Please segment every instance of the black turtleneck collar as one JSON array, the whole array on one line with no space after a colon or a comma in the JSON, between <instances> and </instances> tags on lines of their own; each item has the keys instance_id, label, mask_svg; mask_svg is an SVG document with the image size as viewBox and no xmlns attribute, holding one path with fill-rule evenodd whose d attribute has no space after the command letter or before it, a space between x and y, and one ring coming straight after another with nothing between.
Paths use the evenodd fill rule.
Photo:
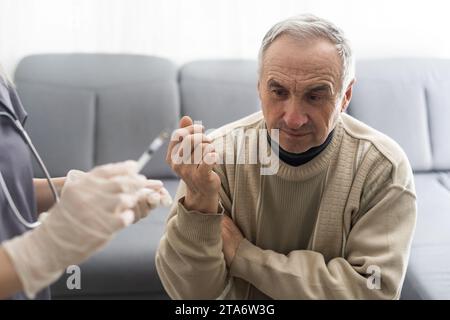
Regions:
<instances>
[{"instance_id":1,"label":"black turtleneck collar","mask_svg":"<svg viewBox=\"0 0 450 320\"><path fill-rule=\"evenodd\" d=\"M311 148L303 153L293 153L286 151L279 147L279 158L284 162L292 166L299 166L304 164L308 162L314 158L318 155L328 146L331 141L333 136L334 130L332 130L326 139L324 143L319 146ZM271 139L269 134L267 134L269 145L273 147L277 146L277 143ZM273 146L271 145L273 141Z\"/></svg>"}]
</instances>

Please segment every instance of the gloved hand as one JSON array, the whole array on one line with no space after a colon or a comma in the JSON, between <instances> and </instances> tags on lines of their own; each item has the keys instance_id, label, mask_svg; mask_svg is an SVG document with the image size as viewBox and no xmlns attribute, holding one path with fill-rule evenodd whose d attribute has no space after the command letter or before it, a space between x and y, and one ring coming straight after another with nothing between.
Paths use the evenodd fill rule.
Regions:
<instances>
[{"instance_id":1,"label":"gloved hand","mask_svg":"<svg viewBox=\"0 0 450 320\"><path fill-rule=\"evenodd\" d=\"M33 298L37 292L56 280L62 273L67 266L81 263L91 255L107 244L117 232L133 222L135 218L132 209L138 201L138 191L145 187L147 183L145 177L136 174L137 166L133 160L121 163L113 164L97 167L90 172L79 176L75 179L68 179L62 192L60 201L49 210L49 214L39 227L11 240L4 242L3 246L10 258L22 283L24 291L28 297Z\"/></svg>"},{"instance_id":2,"label":"gloved hand","mask_svg":"<svg viewBox=\"0 0 450 320\"><path fill-rule=\"evenodd\" d=\"M172 203L172 199L169 193L163 186L162 181L149 179L145 183L144 188L140 189L137 193L138 199L136 205L131 209L134 213L134 223L135 223L144 218L154 209L159 206L170 206ZM66 181L75 181L87 173L79 170L70 170L66 177ZM62 188L62 194L65 190L65 187Z\"/></svg>"},{"instance_id":3,"label":"gloved hand","mask_svg":"<svg viewBox=\"0 0 450 320\"><path fill-rule=\"evenodd\" d=\"M132 209L135 215L134 223L145 217L149 214L151 210L159 206L170 206L172 203L172 199L168 191L163 187L163 183L159 180L154 180L148 179L144 188L138 191L138 201L135 207Z\"/></svg>"}]
</instances>

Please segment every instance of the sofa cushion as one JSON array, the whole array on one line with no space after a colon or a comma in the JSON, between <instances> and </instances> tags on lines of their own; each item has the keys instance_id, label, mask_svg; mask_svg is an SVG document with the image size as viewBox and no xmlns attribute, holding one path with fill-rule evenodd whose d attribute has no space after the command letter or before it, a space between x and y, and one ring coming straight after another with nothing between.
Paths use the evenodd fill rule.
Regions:
<instances>
[{"instance_id":1,"label":"sofa cushion","mask_svg":"<svg viewBox=\"0 0 450 320\"><path fill-rule=\"evenodd\" d=\"M405 283L402 296L403 298L442 299L450 299L450 189L442 183L442 174L416 174L415 179L417 196L418 212L417 221Z\"/></svg>"},{"instance_id":2,"label":"sofa cushion","mask_svg":"<svg viewBox=\"0 0 450 320\"><path fill-rule=\"evenodd\" d=\"M181 106L182 114L191 116L195 120L200 120L206 128L212 130L230 122L234 121L260 110L260 105L257 92L257 69L255 61L232 60L215 60L213 61L197 61L189 63L183 66L180 71L180 84Z\"/></svg>"},{"instance_id":3,"label":"sofa cushion","mask_svg":"<svg viewBox=\"0 0 450 320\"><path fill-rule=\"evenodd\" d=\"M435 245L419 247L414 248L411 254L407 277L405 281L409 281L405 287L408 291L403 298L426 299L450 299L450 248L448 244L442 244L436 243Z\"/></svg>"},{"instance_id":4,"label":"sofa cushion","mask_svg":"<svg viewBox=\"0 0 450 320\"><path fill-rule=\"evenodd\" d=\"M450 94L448 90L450 83L450 61L435 59L381 59L379 60L363 60L358 62L356 66L356 83L354 87L353 97L349 109L349 113L364 122L390 136L402 146L409 158L414 171L441 170L450 170L450 150L446 136L450 136L450 127L447 122L450 117Z\"/></svg>"},{"instance_id":5,"label":"sofa cushion","mask_svg":"<svg viewBox=\"0 0 450 320\"><path fill-rule=\"evenodd\" d=\"M395 79L378 80L362 78L358 78L358 82L355 85L355 89L349 113L358 119L393 138L400 144L407 154L415 170L429 170L432 166L432 159L428 123L424 121L427 117L425 94L420 83L396 83Z\"/></svg>"},{"instance_id":6,"label":"sofa cushion","mask_svg":"<svg viewBox=\"0 0 450 320\"><path fill-rule=\"evenodd\" d=\"M96 113L95 108L95 92L87 89L77 88L60 88L44 84L30 83L26 81L18 81L17 86L22 101L29 115L25 128L26 128L34 144L52 176L65 176L70 169L89 170L94 164L94 145ZM44 175L33 157L33 165L36 178Z\"/></svg>"},{"instance_id":7,"label":"sofa cushion","mask_svg":"<svg viewBox=\"0 0 450 320\"><path fill-rule=\"evenodd\" d=\"M431 138L432 138L431 144L434 162L433 169L436 170L450 170L450 145L449 141L450 133L450 126L449 122L450 118L450 79L444 80L438 78L433 81L433 84L427 87L427 96L429 108L430 109L429 116ZM448 68L446 72L450 72Z\"/></svg>"},{"instance_id":8,"label":"sofa cushion","mask_svg":"<svg viewBox=\"0 0 450 320\"><path fill-rule=\"evenodd\" d=\"M137 159L147 148L153 139L157 137L161 130L168 128L172 131L178 119L177 105L170 99L176 99L173 95L177 89L174 83L170 84L155 81L151 83L145 83L115 88L98 89L98 113L96 145L97 145L96 164L100 164L131 159ZM144 168L143 173L149 177L156 178L175 177L170 168L165 162L165 158L168 141L154 155L150 163Z\"/></svg>"}]
</instances>

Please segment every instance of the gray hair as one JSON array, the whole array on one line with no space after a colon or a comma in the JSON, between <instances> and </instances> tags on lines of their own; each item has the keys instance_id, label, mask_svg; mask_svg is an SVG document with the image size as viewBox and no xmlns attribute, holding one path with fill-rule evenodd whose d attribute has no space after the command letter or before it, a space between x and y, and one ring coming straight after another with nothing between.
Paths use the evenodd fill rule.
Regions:
<instances>
[{"instance_id":1,"label":"gray hair","mask_svg":"<svg viewBox=\"0 0 450 320\"><path fill-rule=\"evenodd\" d=\"M324 39L328 40L335 45L342 62L342 94L355 76L354 58L349 41L346 38L342 30L329 21L310 14L303 14L286 19L276 24L267 32L262 41L258 58L258 70L259 76L261 75L263 56L270 45L280 36L285 34L299 40L320 39Z\"/></svg>"}]
</instances>

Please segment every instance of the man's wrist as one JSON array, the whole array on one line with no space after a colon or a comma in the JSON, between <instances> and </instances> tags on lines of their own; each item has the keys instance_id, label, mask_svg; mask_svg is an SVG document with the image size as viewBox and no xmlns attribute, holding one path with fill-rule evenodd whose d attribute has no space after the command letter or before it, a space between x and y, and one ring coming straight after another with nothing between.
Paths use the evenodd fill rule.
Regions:
<instances>
[{"instance_id":1,"label":"man's wrist","mask_svg":"<svg viewBox=\"0 0 450 320\"><path fill-rule=\"evenodd\" d=\"M186 196L185 196L183 205L187 210L192 211L197 211L201 213L218 213L219 205L219 195L212 196L206 197L202 195L197 195L187 192Z\"/></svg>"}]
</instances>

